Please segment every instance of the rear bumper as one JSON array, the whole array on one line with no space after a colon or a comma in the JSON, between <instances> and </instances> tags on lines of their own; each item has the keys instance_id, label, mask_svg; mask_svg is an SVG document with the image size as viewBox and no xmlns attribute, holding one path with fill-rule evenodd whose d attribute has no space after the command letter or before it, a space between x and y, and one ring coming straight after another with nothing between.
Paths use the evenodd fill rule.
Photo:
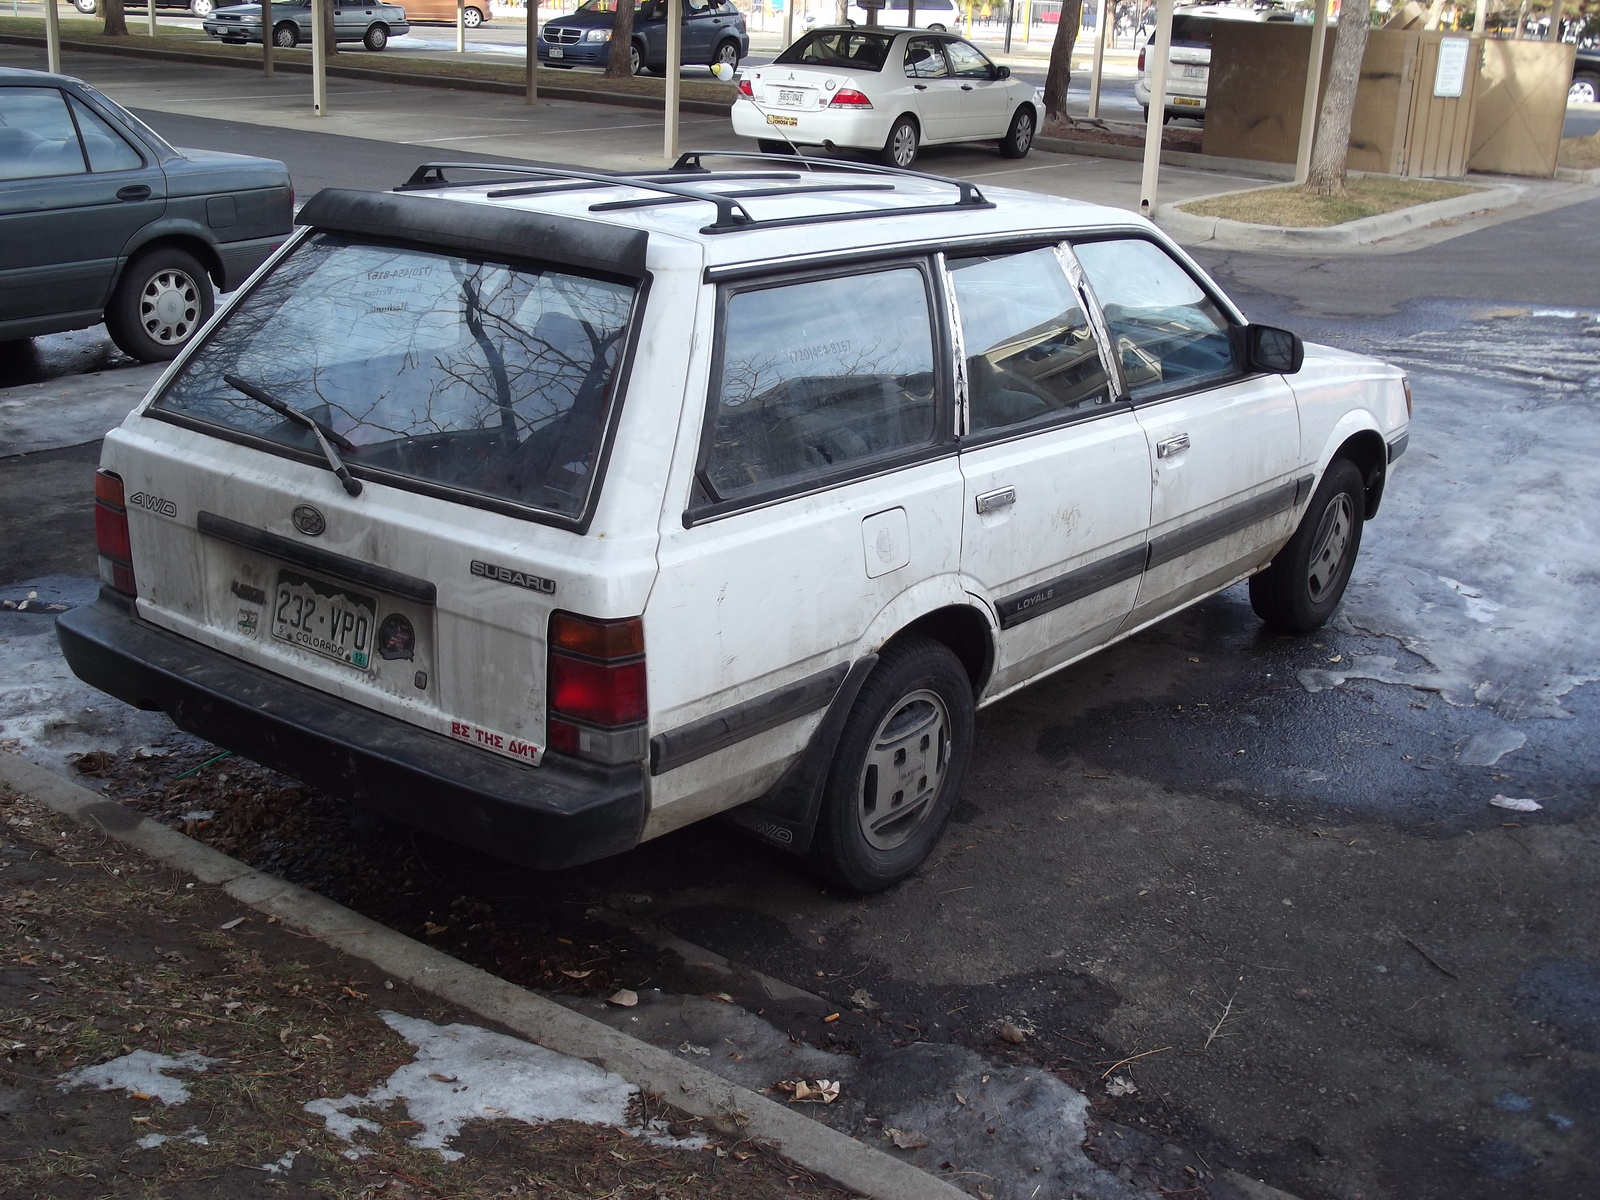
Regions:
<instances>
[{"instance_id":1,"label":"rear bumper","mask_svg":"<svg viewBox=\"0 0 1600 1200\"><path fill-rule=\"evenodd\" d=\"M538 769L505 760L262 670L148 623L114 602L105 600L68 611L57 620L57 635L70 668L85 682L139 708L164 710L178 727L326 792L466 846L537 869L565 868L626 851L637 844L646 813L641 766L595 767L548 752Z\"/></svg>"},{"instance_id":2,"label":"rear bumper","mask_svg":"<svg viewBox=\"0 0 1600 1200\"><path fill-rule=\"evenodd\" d=\"M221 270L220 291L231 292L240 286L291 234L293 230L287 230L283 233L264 238L232 242L218 242L215 247Z\"/></svg>"},{"instance_id":3,"label":"rear bumper","mask_svg":"<svg viewBox=\"0 0 1600 1200\"><path fill-rule=\"evenodd\" d=\"M793 125L775 125L768 120L768 113L752 102L741 97L731 106L730 117L735 134L744 137L781 141L785 137L796 144L815 145L831 144L847 148L880 149L887 139L890 127L897 112L886 109L827 109L802 111L774 109L770 113L784 121L793 120Z\"/></svg>"}]
</instances>

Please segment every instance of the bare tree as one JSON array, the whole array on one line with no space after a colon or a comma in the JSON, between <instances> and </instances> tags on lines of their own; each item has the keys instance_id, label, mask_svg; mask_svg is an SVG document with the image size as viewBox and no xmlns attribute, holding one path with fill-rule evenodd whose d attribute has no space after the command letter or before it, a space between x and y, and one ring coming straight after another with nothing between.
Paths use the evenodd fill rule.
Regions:
<instances>
[{"instance_id":1,"label":"bare tree","mask_svg":"<svg viewBox=\"0 0 1600 1200\"><path fill-rule=\"evenodd\" d=\"M128 36L124 6L124 0L100 0L103 18L103 34L110 36Z\"/></svg>"},{"instance_id":2,"label":"bare tree","mask_svg":"<svg viewBox=\"0 0 1600 1200\"><path fill-rule=\"evenodd\" d=\"M634 9L634 0L618 0L607 64L604 75L610 78L627 78L633 75L631 56ZM666 0L658 0L664 10L668 8Z\"/></svg>"},{"instance_id":3,"label":"bare tree","mask_svg":"<svg viewBox=\"0 0 1600 1200\"><path fill-rule=\"evenodd\" d=\"M1048 66L1044 91L1044 99L1047 121L1065 117L1067 96L1071 73L1072 56L1081 21L1083 0L1063 0Z\"/></svg>"},{"instance_id":4,"label":"bare tree","mask_svg":"<svg viewBox=\"0 0 1600 1200\"><path fill-rule=\"evenodd\" d=\"M326 49L325 53L330 57L336 55L338 51L335 34L334 13L335 0L324 0L322 7L322 17L314 36L318 39L324 41Z\"/></svg>"},{"instance_id":5,"label":"bare tree","mask_svg":"<svg viewBox=\"0 0 1600 1200\"><path fill-rule=\"evenodd\" d=\"M1370 0L1346 0L1341 9L1326 91L1323 100L1305 190L1319 196L1342 196L1346 194L1346 164L1352 121L1369 27Z\"/></svg>"}]
</instances>

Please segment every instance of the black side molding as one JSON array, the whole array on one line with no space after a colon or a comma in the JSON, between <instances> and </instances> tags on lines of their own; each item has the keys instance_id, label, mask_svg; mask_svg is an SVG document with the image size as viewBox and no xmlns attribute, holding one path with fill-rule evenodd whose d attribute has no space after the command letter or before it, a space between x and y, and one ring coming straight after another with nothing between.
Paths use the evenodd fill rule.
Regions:
<instances>
[{"instance_id":1,"label":"black side molding","mask_svg":"<svg viewBox=\"0 0 1600 1200\"><path fill-rule=\"evenodd\" d=\"M1230 535L1297 505L1309 490L1314 477L1307 476L1280 485L1262 494L1155 538L1151 540L1148 568L1153 568L1183 556L1209 543Z\"/></svg>"},{"instance_id":2,"label":"black side molding","mask_svg":"<svg viewBox=\"0 0 1600 1200\"><path fill-rule=\"evenodd\" d=\"M435 583L309 545L202 510L198 515L197 525L201 533L260 552L318 573L432 606L436 604L437 595Z\"/></svg>"},{"instance_id":3,"label":"black side molding","mask_svg":"<svg viewBox=\"0 0 1600 1200\"><path fill-rule=\"evenodd\" d=\"M370 192L346 189L323 189L305 203L295 223L325 230L444 247L495 258L558 264L635 280L644 279L648 232L524 209L394 192Z\"/></svg>"},{"instance_id":4,"label":"black side molding","mask_svg":"<svg viewBox=\"0 0 1600 1200\"><path fill-rule=\"evenodd\" d=\"M656 735L650 742L650 774L659 775L823 707L832 699L847 675L848 667L842 663L831 668L673 730Z\"/></svg>"},{"instance_id":5,"label":"black side molding","mask_svg":"<svg viewBox=\"0 0 1600 1200\"><path fill-rule=\"evenodd\" d=\"M1387 461L1392 464L1407 450L1409 439L1409 430L1402 433L1388 444Z\"/></svg>"},{"instance_id":6,"label":"black side molding","mask_svg":"<svg viewBox=\"0 0 1600 1200\"><path fill-rule=\"evenodd\" d=\"M996 605L1001 629L1008 629L1060 607L1142 574L1146 567L1148 545L1141 545L1109 556L998 601Z\"/></svg>"}]
</instances>

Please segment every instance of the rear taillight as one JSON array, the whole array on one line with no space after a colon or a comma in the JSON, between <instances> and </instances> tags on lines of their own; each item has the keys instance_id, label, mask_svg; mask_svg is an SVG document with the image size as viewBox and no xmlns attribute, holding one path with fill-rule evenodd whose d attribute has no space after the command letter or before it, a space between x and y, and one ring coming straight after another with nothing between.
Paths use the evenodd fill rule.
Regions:
<instances>
[{"instance_id":1,"label":"rear taillight","mask_svg":"<svg viewBox=\"0 0 1600 1200\"><path fill-rule=\"evenodd\" d=\"M744 96L753 98L753 91L751 82L748 79L740 78L737 84L737 90Z\"/></svg>"},{"instance_id":2,"label":"rear taillight","mask_svg":"<svg viewBox=\"0 0 1600 1200\"><path fill-rule=\"evenodd\" d=\"M835 107L859 109L872 109L872 103L866 95L857 90L845 88L838 91L831 100L830 107Z\"/></svg>"},{"instance_id":3,"label":"rear taillight","mask_svg":"<svg viewBox=\"0 0 1600 1200\"><path fill-rule=\"evenodd\" d=\"M132 561L131 542L121 477L111 472L102 470L95 475L95 528L101 580L109 587L130 597L138 596Z\"/></svg>"},{"instance_id":4,"label":"rear taillight","mask_svg":"<svg viewBox=\"0 0 1600 1200\"><path fill-rule=\"evenodd\" d=\"M552 615L549 626L548 701L548 739L550 749L609 764L637 761L644 756L648 710L642 618L603 621L559 612Z\"/></svg>"},{"instance_id":5,"label":"rear taillight","mask_svg":"<svg viewBox=\"0 0 1600 1200\"><path fill-rule=\"evenodd\" d=\"M1146 48L1141 47L1139 51L1137 62L1137 70L1142 73L1145 71L1146 55Z\"/></svg>"},{"instance_id":6,"label":"rear taillight","mask_svg":"<svg viewBox=\"0 0 1600 1200\"><path fill-rule=\"evenodd\" d=\"M1401 380L1407 409L1408 421L1413 416L1413 395L1410 382L1408 376L1402 376Z\"/></svg>"}]
</instances>

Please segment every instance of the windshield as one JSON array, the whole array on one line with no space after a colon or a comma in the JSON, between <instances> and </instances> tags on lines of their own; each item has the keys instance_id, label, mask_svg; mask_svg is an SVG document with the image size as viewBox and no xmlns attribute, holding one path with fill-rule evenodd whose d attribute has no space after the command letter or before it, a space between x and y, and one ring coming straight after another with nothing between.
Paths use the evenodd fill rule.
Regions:
<instances>
[{"instance_id":1,"label":"windshield","mask_svg":"<svg viewBox=\"0 0 1600 1200\"><path fill-rule=\"evenodd\" d=\"M789 65L813 65L860 71L881 71L894 36L855 30L823 30L806 34L777 57L774 63Z\"/></svg>"},{"instance_id":2,"label":"windshield","mask_svg":"<svg viewBox=\"0 0 1600 1200\"><path fill-rule=\"evenodd\" d=\"M525 269L415 249L375 245L324 234L306 240L231 313L155 402L154 410L185 415L321 456L314 431L240 393L225 377L244 378L348 441L345 463L357 475L407 478L511 501L569 517L581 513L589 495L635 291L628 285L551 270Z\"/></svg>"}]
</instances>

